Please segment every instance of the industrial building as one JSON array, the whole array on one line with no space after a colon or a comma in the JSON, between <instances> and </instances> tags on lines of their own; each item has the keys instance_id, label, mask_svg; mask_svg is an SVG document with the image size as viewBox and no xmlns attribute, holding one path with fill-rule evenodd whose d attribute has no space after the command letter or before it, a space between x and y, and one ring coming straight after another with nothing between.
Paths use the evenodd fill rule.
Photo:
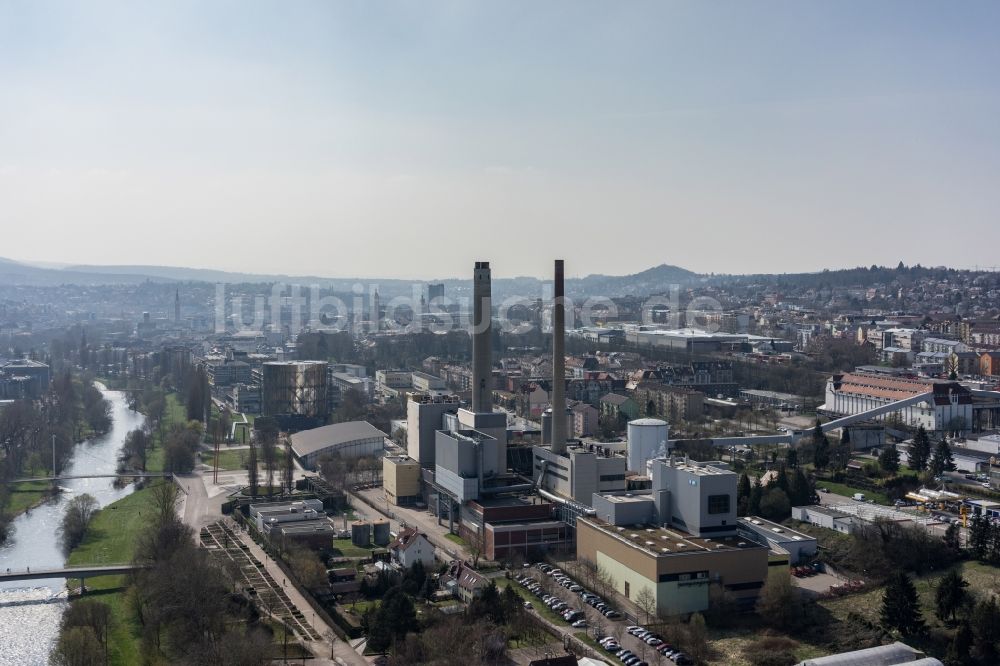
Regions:
<instances>
[{"instance_id":1,"label":"industrial building","mask_svg":"<svg viewBox=\"0 0 1000 666\"><path fill-rule=\"evenodd\" d=\"M318 361L276 361L263 363L261 370L262 381L261 392L261 409L264 416L278 417L284 427L290 425L323 423L329 415L327 362Z\"/></svg>"},{"instance_id":2,"label":"industrial building","mask_svg":"<svg viewBox=\"0 0 1000 666\"><path fill-rule=\"evenodd\" d=\"M935 658L927 657L924 653L898 641L891 644L879 646L822 657L807 659L798 663L797 666L859 666L866 665L889 666L896 666L905 664L909 666L943 666L941 661Z\"/></svg>"},{"instance_id":3,"label":"industrial building","mask_svg":"<svg viewBox=\"0 0 1000 666\"><path fill-rule=\"evenodd\" d=\"M499 444L495 438L475 430L462 430L452 431L438 430L436 434L435 459L435 482L459 503L479 498L487 480L497 476L502 470L496 466Z\"/></svg>"},{"instance_id":4,"label":"industrial building","mask_svg":"<svg viewBox=\"0 0 1000 666\"><path fill-rule=\"evenodd\" d=\"M795 565L816 555L818 546L815 538L781 525L757 516L749 516L738 519L738 535L742 538L747 539L768 547L772 552L788 555L788 564Z\"/></svg>"},{"instance_id":5,"label":"industrial building","mask_svg":"<svg viewBox=\"0 0 1000 666\"><path fill-rule=\"evenodd\" d=\"M832 415L843 416L857 414L903 401L910 401L891 412L899 415L903 423L912 427L923 426L927 431L965 430L973 426L973 397L968 388L956 382L943 382L913 378L891 377L864 372L833 374L827 382L825 404L817 410ZM881 420L887 419L887 413L872 417ZM926 399L917 400L926 394Z\"/></svg>"},{"instance_id":6,"label":"industrial building","mask_svg":"<svg viewBox=\"0 0 1000 666\"><path fill-rule=\"evenodd\" d=\"M386 434L366 421L354 421L329 425L298 432L291 436L291 449L306 469L315 469L319 458L325 455L339 455L345 458L355 458L365 456L380 456L384 450Z\"/></svg>"},{"instance_id":7,"label":"industrial building","mask_svg":"<svg viewBox=\"0 0 1000 666\"><path fill-rule=\"evenodd\" d=\"M435 461L436 431L443 428L443 416L447 413L456 414L461 404L457 396L451 395L434 396L418 394L411 394L407 403L407 455L422 467L434 468Z\"/></svg>"},{"instance_id":8,"label":"industrial building","mask_svg":"<svg viewBox=\"0 0 1000 666\"><path fill-rule=\"evenodd\" d=\"M554 517L554 504L544 501L530 501L518 497L507 496L482 499L468 503L463 509L458 534L467 540L481 543L483 557L495 561L504 561L518 555L526 561L540 559L548 552L572 549L573 533L568 524Z\"/></svg>"},{"instance_id":9,"label":"industrial building","mask_svg":"<svg viewBox=\"0 0 1000 666\"><path fill-rule=\"evenodd\" d=\"M406 456L387 456L382 459L383 463L383 486L387 502L397 505L410 505L419 501L421 496L420 475L420 466L418 462Z\"/></svg>"},{"instance_id":10,"label":"industrial building","mask_svg":"<svg viewBox=\"0 0 1000 666\"><path fill-rule=\"evenodd\" d=\"M28 359L19 359L0 362L0 399L6 400L35 399L41 398L48 389L51 377L50 367L44 363Z\"/></svg>"},{"instance_id":11,"label":"industrial building","mask_svg":"<svg viewBox=\"0 0 1000 666\"><path fill-rule=\"evenodd\" d=\"M656 615L666 617L703 611L708 608L710 584L720 585L743 608L753 607L768 575L768 548L735 536L698 538L681 531L650 523L626 526L613 524L592 516L578 518L576 525L577 559L599 565L610 575L615 591L632 600L644 589L648 589L656 599Z\"/></svg>"}]
</instances>

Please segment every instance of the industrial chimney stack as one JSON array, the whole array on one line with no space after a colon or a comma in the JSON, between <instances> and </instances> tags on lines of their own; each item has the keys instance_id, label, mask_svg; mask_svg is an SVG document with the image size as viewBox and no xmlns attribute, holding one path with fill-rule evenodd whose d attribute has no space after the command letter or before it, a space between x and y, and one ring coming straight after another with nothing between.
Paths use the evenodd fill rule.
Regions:
<instances>
[{"instance_id":1,"label":"industrial chimney stack","mask_svg":"<svg viewBox=\"0 0 1000 666\"><path fill-rule=\"evenodd\" d=\"M564 260L555 260L553 319L553 374L551 407L552 411L551 434L551 449L553 453L564 454L566 450L566 410L565 387L565 354L564 350L565 326L564 293Z\"/></svg>"},{"instance_id":2,"label":"industrial chimney stack","mask_svg":"<svg viewBox=\"0 0 1000 666\"><path fill-rule=\"evenodd\" d=\"M489 262L476 262L474 272L473 317L473 374L471 411L477 413L492 413L492 340L491 275Z\"/></svg>"}]
</instances>

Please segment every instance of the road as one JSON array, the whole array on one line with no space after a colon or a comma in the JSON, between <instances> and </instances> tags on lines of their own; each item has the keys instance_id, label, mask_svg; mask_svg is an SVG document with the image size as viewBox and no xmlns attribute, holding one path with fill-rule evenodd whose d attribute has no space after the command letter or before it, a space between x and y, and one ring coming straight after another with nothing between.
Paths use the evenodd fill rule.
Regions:
<instances>
[{"instance_id":1,"label":"road","mask_svg":"<svg viewBox=\"0 0 1000 666\"><path fill-rule=\"evenodd\" d=\"M472 560L472 554L468 548L446 538L447 526L438 524L436 517L424 510L387 504L382 488L374 488L361 491L355 494L362 495L377 507L377 511L363 502L350 495L352 508L366 519L381 518L390 518L390 529L398 533L402 522L409 526L415 526L427 536L436 549L448 554L447 558L439 556L441 560L459 559Z\"/></svg>"}]
</instances>

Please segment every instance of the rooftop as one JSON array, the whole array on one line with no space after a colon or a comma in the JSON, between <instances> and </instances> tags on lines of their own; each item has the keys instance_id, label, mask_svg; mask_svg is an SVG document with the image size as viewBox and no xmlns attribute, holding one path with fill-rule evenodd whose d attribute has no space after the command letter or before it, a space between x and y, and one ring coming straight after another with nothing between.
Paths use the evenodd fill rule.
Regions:
<instances>
[{"instance_id":1,"label":"rooftop","mask_svg":"<svg viewBox=\"0 0 1000 666\"><path fill-rule=\"evenodd\" d=\"M386 434L366 421L351 421L324 426L296 433L291 436L292 447L297 456L305 456L325 448L357 440L379 437L385 438Z\"/></svg>"},{"instance_id":2,"label":"rooftop","mask_svg":"<svg viewBox=\"0 0 1000 666\"><path fill-rule=\"evenodd\" d=\"M603 532L616 538L652 556L659 557L667 557L695 553L700 553L758 548L763 547L750 541L736 537L699 538L678 530L655 525L615 526L592 515L577 520L591 524Z\"/></svg>"}]
</instances>

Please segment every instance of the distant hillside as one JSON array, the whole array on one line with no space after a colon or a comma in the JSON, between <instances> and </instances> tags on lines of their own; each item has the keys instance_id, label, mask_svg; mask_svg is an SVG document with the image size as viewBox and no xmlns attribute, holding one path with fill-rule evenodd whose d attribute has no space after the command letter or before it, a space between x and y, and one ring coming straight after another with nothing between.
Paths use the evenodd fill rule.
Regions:
<instances>
[{"instance_id":1,"label":"distant hillside","mask_svg":"<svg viewBox=\"0 0 1000 666\"><path fill-rule=\"evenodd\" d=\"M57 286L67 284L87 285L118 284L134 284L148 281L167 282L172 281L165 278L140 274L127 274L108 271L101 273L92 273L71 268L64 269L33 266L0 257L0 284L32 286Z\"/></svg>"}]
</instances>

